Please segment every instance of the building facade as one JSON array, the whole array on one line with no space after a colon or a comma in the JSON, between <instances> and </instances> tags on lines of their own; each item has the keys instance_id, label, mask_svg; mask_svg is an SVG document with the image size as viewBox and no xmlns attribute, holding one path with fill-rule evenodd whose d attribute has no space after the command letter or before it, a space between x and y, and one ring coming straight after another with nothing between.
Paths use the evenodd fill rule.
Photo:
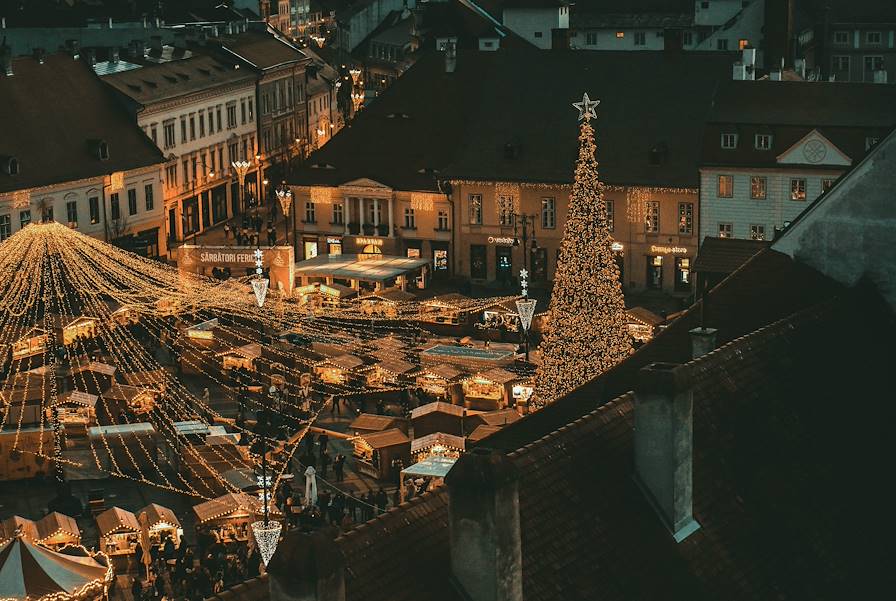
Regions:
<instances>
[{"instance_id":1,"label":"building facade","mask_svg":"<svg viewBox=\"0 0 896 601\"><path fill-rule=\"evenodd\" d=\"M823 82L733 81L721 87L705 131L700 179L700 238L711 237L772 240L775 231L793 220L817 198L833 186L838 177L858 161L896 125L896 94L891 86L875 84L848 84Z\"/></svg>"},{"instance_id":2,"label":"building facade","mask_svg":"<svg viewBox=\"0 0 896 601\"><path fill-rule=\"evenodd\" d=\"M502 19L505 26L535 46L540 49L551 49L556 31L569 30L569 3L562 0L514 0L504 4L502 8L503 14Z\"/></svg>"},{"instance_id":3,"label":"building facade","mask_svg":"<svg viewBox=\"0 0 896 601\"><path fill-rule=\"evenodd\" d=\"M191 238L195 240L207 228L220 223L244 211L246 197L257 195L257 174L253 171L245 178L250 192L241 196L238 176L233 166L234 161L253 161L256 154L256 75L248 70L237 69L210 56L194 55L181 60L144 66L106 76L104 80L128 99L135 113L137 123L165 155L163 182L167 247Z\"/></svg>"},{"instance_id":4,"label":"building facade","mask_svg":"<svg viewBox=\"0 0 896 601\"><path fill-rule=\"evenodd\" d=\"M896 83L896 5L879 19L846 19L839 15L831 21L823 22L813 29L802 32L800 39L809 62L809 66L818 69L819 78L844 82Z\"/></svg>"}]
</instances>

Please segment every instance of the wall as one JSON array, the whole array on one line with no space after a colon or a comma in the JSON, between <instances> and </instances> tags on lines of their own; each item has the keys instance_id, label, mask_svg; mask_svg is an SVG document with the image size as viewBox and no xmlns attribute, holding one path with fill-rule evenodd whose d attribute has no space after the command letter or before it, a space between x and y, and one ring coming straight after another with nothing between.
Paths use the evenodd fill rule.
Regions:
<instances>
[{"instance_id":1,"label":"wall","mask_svg":"<svg viewBox=\"0 0 896 601\"><path fill-rule=\"evenodd\" d=\"M350 17L345 23L340 19L339 26L340 30L338 43L346 52L351 52L375 29L379 26L391 11L399 11L406 7L413 10L416 5L415 0L373 0Z\"/></svg>"},{"instance_id":2,"label":"wall","mask_svg":"<svg viewBox=\"0 0 896 601\"><path fill-rule=\"evenodd\" d=\"M857 29L847 27L831 26L829 38L826 42L829 64L822 65L823 75L833 75L837 81L873 82L873 74L864 70L865 56L881 56L883 61L883 67L888 73L888 83L896 83L896 30L890 25L882 25ZM877 45L867 44L866 34L870 31L881 32L881 44ZM849 57L849 70L844 70L835 69L837 58L842 56ZM834 43L838 32L847 34L847 44Z\"/></svg>"},{"instance_id":3,"label":"wall","mask_svg":"<svg viewBox=\"0 0 896 601\"><path fill-rule=\"evenodd\" d=\"M694 5L694 14L695 24L699 26L720 26L736 15L742 8L742 0L695 0ZM752 4L762 4L762 0L753 0Z\"/></svg>"},{"instance_id":4,"label":"wall","mask_svg":"<svg viewBox=\"0 0 896 601\"><path fill-rule=\"evenodd\" d=\"M662 29L620 29L616 30L583 28L577 31L571 39L571 44L575 49L602 50L664 50L664 38ZM635 32L641 32L645 34L644 45L635 45ZM617 37L617 32L622 32L623 37ZM595 41L589 45L589 41Z\"/></svg>"},{"instance_id":5,"label":"wall","mask_svg":"<svg viewBox=\"0 0 896 601\"><path fill-rule=\"evenodd\" d=\"M748 40L749 44L757 49L757 65L762 66L763 62L762 54L764 18L765 13L764 2L760 0L755 0L738 15L737 20L730 24L729 28L721 28L708 34L703 41L695 44L692 49L710 51L720 50L718 40L727 40L727 50L735 51L739 50L739 40ZM694 31L693 38L694 42L698 42L698 34ZM727 20L723 20L717 24L723 26ZM736 2L739 11L740 2Z\"/></svg>"},{"instance_id":6,"label":"wall","mask_svg":"<svg viewBox=\"0 0 896 601\"><path fill-rule=\"evenodd\" d=\"M503 24L508 28L540 49L550 49L552 44L552 29L569 27L568 7L547 7L545 8L503 8ZM541 33L540 37L536 37L536 32Z\"/></svg>"}]
</instances>

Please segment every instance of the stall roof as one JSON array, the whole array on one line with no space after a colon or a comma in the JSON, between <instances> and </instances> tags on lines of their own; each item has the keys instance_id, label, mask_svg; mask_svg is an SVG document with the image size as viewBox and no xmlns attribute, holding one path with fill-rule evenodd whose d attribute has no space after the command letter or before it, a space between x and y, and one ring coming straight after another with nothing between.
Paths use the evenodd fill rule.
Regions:
<instances>
[{"instance_id":1,"label":"stall roof","mask_svg":"<svg viewBox=\"0 0 896 601\"><path fill-rule=\"evenodd\" d=\"M262 351L260 343L250 343L248 344L233 348L217 353L216 356L220 357L222 356L235 354L243 357L247 359L257 359L261 357Z\"/></svg>"},{"instance_id":2,"label":"stall roof","mask_svg":"<svg viewBox=\"0 0 896 601\"><path fill-rule=\"evenodd\" d=\"M501 368L493 368L493 369L475 374L473 377L477 377L485 379L498 384L506 384L513 381L523 379L522 377Z\"/></svg>"},{"instance_id":3,"label":"stall roof","mask_svg":"<svg viewBox=\"0 0 896 601\"><path fill-rule=\"evenodd\" d=\"M626 310L627 315L630 319L649 326L656 326L660 324L664 321L662 317L643 307L633 307Z\"/></svg>"},{"instance_id":4,"label":"stall roof","mask_svg":"<svg viewBox=\"0 0 896 601\"><path fill-rule=\"evenodd\" d=\"M40 537L35 521L15 515L3 520L0 524L0 541L9 539L14 537L17 530L21 529L21 531L26 538L33 541L39 539Z\"/></svg>"},{"instance_id":5,"label":"stall roof","mask_svg":"<svg viewBox=\"0 0 896 601\"><path fill-rule=\"evenodd\" d=\"M251 513L258 514L262 513L261 501L257 497L244 493L229 493L197 505L193 506L193 510L197 517L199 524L212 520L220 518L237 511L245 511Z\"/></svg>"},{"instance_id":6,"label":"stall roof","mask_svg":"<svg viewBox=\"0 0 896 601\"><path fill-rule=\"evenodd\" d=\"M471 432L467 438L468 441L472 443L478 442L493 433L500 430L501 426L487 425L483 424L478 426Z\"/></svg>"},{"instance_id":7,"label":"stall roof","mask_svg":"<svg viewBox=\"0 0 896 601\"><path fill-rule=\"evenodd\" d=\"M464 372L450 365L444 364L436 364L438 365L429 366L423 369L421 373L430 375L450 381L461 376Z\"/></svg>"},{"instance_id":8,"label":"stall roof","mask_svg":"<svg viewBox=\"0 0 896 601\"><path fill-rule=\"evenodd\" d=\"M484 412L473 414L468 413L469 420L476 420L481 421L483 425L495 426L499 427L519 420L522 416L514 409L500 409L500 410Z\"/></svg>"},{"instance_id":9,"label":"stall roof","mask_svg":"<svg viewBox=\"0 0 896 601\"><path fill-rule=\"evenodd\" d=\"M101 564L91 555L60 553L32 543L23 537L11 539L0 545L0 574L2 574L2 588L0 592L4 599L68 599L99 598L101 592L113 577L111 566Z\"/></svg>"},{"instance_id":10,"label":"stall roof","mask_svg":"<svg viewBox=\"0 0 896 601\"><path fill-rule=\"evenodd\" d=\"M219 320L216 318L214 318L209 320L190 326L185 329L188 331L210 331L219 326Z\"/></svg>"},{"instance_id":11,"label":"stall roof","mask_svg":"<svg viewBox=\"0 0 896 601\"><path fill-rule=\"evenodd\" d=\"M42 518L36 522L37 529L40 537L38 541L45 540L60 531L73 537L80 538L80 530L74 518L57 512L52 512Z\"/></svg>"},{"instance_id":12,"label":"stall roof","mask_svg":"<svg viewBox=\"0 0 896 601\"><path fill-rule=\"evenodd\" d=\"M392 416L379 415L366 413L361 413L349 426L349 430L367 430L372 432L377 431L382 431L395 427L396 422L398 422L400 418Z\"/></svg>"},{"instance_id":13,"label":"stall roof","mask_svg":"<svg viewBox=\"0 0 896 601\"><path fill-rule=\"evenodd\" d=\"M128 424L117 424L97 426L88 428L88 433L89 437L94 438L102 436L115 436L127 434L138 433L146 434L155 433L155 429L151 423L145 422L137 422Z\"/></svg>"},{"instance_id":14,"label":"stall roof","mask_svg":"<svg viewBox=\"0 0 896 601\"><path fill-rule=\"evenodd\" d=\"M441 432L435 432L412 440L411 447L411 452L417 452L437 445L441 445L456 449L463 451L465 448L465 439L462 437Z\"/></svg>"},{"instance_id":15,"label":"stall roof","mask_svg":"<svg viewBox=\"0 0 896 601\"><path fill-rule=\"evenodd\" d=\"M444 478L453 466L457 459L438 456L431 456L409 467L402 470L402 476L429 477Z\"/></svg>"},{"instance_id":16,"label":"stall roof","mask_svg":"<svg viewBox=\"0 0 896 601\"><path fill-rule=\"evenodd\" d=\"M414 365L406 361L399 359L385 359L374 365L390 373L398 375L405 374L415 369Z\"/></svg>"},{"instance_id":17,"label":"stall roof","mask_svg":"<svg viewBox=\"0 0 896 601\"><path fill-rule=\"evenodd\" d=\"M205 436L210 434L210 426L204 422L197 420L186 420L188 421L173 422L174 429L176 434L181 436L194 435L200 435Z\"/></svg>"},{"instance_id":18,"label":"stall roof","mask_svg":"<svg viewBox=\"0 0 896 601\"><path fill-rule=\"evenodd\" d=\"M411 273L424 266L429 264L429 260L386 255L352 254L335 255L325 254L295 264L295 274L310 277L319 277L332 276L344 279L351 279L367 281L382 282L406 274Z\"/></svg>"},{"instance_id":19,"label":"stall roof","mask_svg":"<svg viewBox=\"0 0 896 601\"><path fill-rule=\"evenodd\" d=\"M404 432L397 428L360 435L359 438L363 439L372 449L379 449L393 446L410 442L410 440Z\"/></svg>"},{"instance_id":20,"label":"stall roof","mask_svg":"<svg viewBox=\"0 0 896 601\"><path fill-rule=\"evenodd\" d=\"M0 390L0 401L6 404L13 404L18 405L30 401L38 401L44 399L45 390L41 387L29 387L27 388L17 388L5 390ZM46 392L50 392L47 388Z\"/></svg>"},{"instance_id":21,"label":"stall roof","mask_svg":"<svg viewBox=\"0 0 896 601\"><path fill-rule=\"evenodd\" d=\"M96 322L97 318L90 316L81 316L75 317L56 314L51 314L49 317L53 327L58 329L72 326L81 323L92 322Z\"/></svg>"},{"instance_id":22,"label":"stall roof","mask_svg":"<svg viewBox=\"0 0 896 601\"><path fill-rule=\"evenodd\" d=\"M464 416L464 408L461 406L439 401L436 401L413 409L411 412L411 419L415 419L431 413L438 412L458 416Z\"/></svg>"},{"instance_id":23,"label":"stall roof","mask_svg":"<svg viewBox=\"0 0 896 601\"><path fill-rule=\"evenodd\" d=\"M72 375L87 371L99 373L108 376L114 376L117 369L115 366L97 361L92 361L88 363L76 366L70 369L68 373Z\"/></svg>"},{"instance_id":24,"label":"stall roof","mask_svg":"<svg viewBox=\"0 0 896 601\"><path fill-rule=\"evenodd\" d=\"M467 301L471 298L459 293L449 293L436 296L421 302L424 306L433 307L444 307L457 308L457 303L461 301Z\"/></svg>"},{"instance_id":25,"label":"stall roof","mask_svg":"<svg viewBox=\"0 0 896 601\"><path fill-rule=\"evenodd\" d=\"M153 370L148 370L130 373L124 373L123 376L126 382L131 385L154 386L165 382L168 376L167 370L161 368Z\"/></svg>"},{"instance_id":26,"label":"stall roof","mask_svg":"<svg viewBox=\"0 0 896 601\"><path fill-rule=\"evenodd\" d=\"M322 356L327 358L339 356L345 354L352 349L347 345L328 343L312 342L311 347L312 351Z\"/></svg>"},{"instance_id":27,"label":"stall roof","mask_svg":"<svg viewBox=\"0 0 896 601\"><path fill-rule=\"evenodd\" d=\"M136 532L140 530L140 525L135 515L131 512L118 507L113 507L97 515L96 522L99 530L100 536L106 536L113 533L132 532Z\"/></svg>"},{"instance_id":28,"label":"stall roof","mask_svg":"<svg viewBox=\"0 0 896 601\"><path fill-rule=\"evenodd\" d=\"M358 357L350 354L345 354L329 358L320 363L328 363L333 365L342 369L354 369L363 365L364 365L364 361Z\"/></svg>"},{"instance_id":29,"label":"stall roof","mask_svg":"<svg viewBox=\"0 0 896 601\"><path fill-rule=\"evenodd\" d=\"M361 298L360 300L372 300L376 299L391 302L404 302L416 300L416 296L410 292L404 291L399 288L390 288L388 289L379 291Z\"/></svg>"},{"instance_id":30,"label":"stall roof","mask_svg":"<svg viewBox=\"0 0 896 601\"><path fill-rule=\"evenodd\" d=\"M71 403L87 407L93 408L95 407L99 397L95 395L80 391L74 390L73 391L69 391L57 396L55 403L51 403L52 406Z\"/></svg>"},{"instance_id":31,"label":"stall roof","mask_svg":"<svg viewBox=\"0 0 896 601\"><path fill-rule=\"evenodd\" d=\"M136 386L117 384L119 383L113 383L109 390L103 392L102 397L106 400L113 400L129 402L144 393L150 392L148 389Z\"/></svg>"},{"instance_id":32,"label":"stall roof","mask_svg":"<svg viewBox=\"0 0 896 601\"><path fill-rule=\"evenodd\" d=\"M177 528L182 527L175 513L169 508L153 503L152 503L141 509L138 514L145 514L148 527L152 527L160 523L167 524Z\"/></svg>"}]
</instances>

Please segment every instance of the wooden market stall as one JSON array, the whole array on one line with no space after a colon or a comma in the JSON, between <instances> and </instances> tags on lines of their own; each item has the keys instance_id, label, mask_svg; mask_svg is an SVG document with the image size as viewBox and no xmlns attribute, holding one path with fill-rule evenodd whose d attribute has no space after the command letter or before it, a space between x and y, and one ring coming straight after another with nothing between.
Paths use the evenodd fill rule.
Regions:
<instances>
[{"instance_id":1,"label":"wooden market stall","mask_svg":"<svg viewBox=\"0 0 896 601\"><path fill-rule=\"evenodd\" d=\"M162 547L167 539L171 538L176 548L179 546L183 535L183 530L180 521L172 510L166 507L153 503L148 505L139 511L137 517L140 524L147 529L150 545Z\"/></svg>"},{"instance_id":2,"label":"wooden market stall","mask_svg":"<svg viewBox=\"0 0 896 601\"><path fill-rule=\"evenodd\" d=\"M356 436L374 433L390 429L397 428L406 434L408 431L408 423L406 419L399 417L366 413L361 413L349 426L349 431Z\"/></svg>"},{"instance_id":3,"label":"wooden market stall","mask_svg":"<svg viewBox=\"0 0 896 601\"><path fill-rule=\"evenodd\" d=\"M126 412L138 416L145 415L154 410L160 393L150 388L114 383L102 396L105 407L115 416L111 416L112 421L118 421L118 416Z\"/></svg>"},{"instance_id":4,"label":"wooden market stall","mask_svg":"<svg viewBox=\"0 0 896 601\"><path fill-rule=\"evenodd\" d=\"M358 299L361 313L366 315L383 317L388 318L394 318L398 317L400 308L402 303L407 303L416 299L416 295L398 288L391 288L382 290Z\"/></svg>"},{"instance_id":5,"label":"wooden market stall","mask_svg":"<svg viewBox=\"0 0 896 601\"><path fill-rule=\"evenodd\" d=\"M476 411L467 411L464 421L465 432L469 435L480 425L494 426L499 428L519 420L521 416L517 410L512 408L508 408L499 410L482 412Z\"/></svg>"},{"instance_id":6,"label":"wooden market stall","mask_svg":"<svg viewBox=\"0 0 896 601\"><path fill-rule=\"evenodd\" d=\"M347 301L357 296L358 291L350 287L335 283L326 284L324 283L313 283L296 288L293 294L299 299L300 304L305 304L317 308L338 308L343 301Z\"/></svg>"},{"instance_id":7,"label":"wooden market stall","mask_svg":"<svg viewBox=\"0 0 896 601\"><path fill-rule=\"evenodd\" d=\"M475 429L470 432L466 439L466 442L469 447L474 447L481 441L490 435L502 429L500 426L484 425L478 425Z\"/></svg>"},{"instance_id":8,"label":"wooden market stall","mask_svg":"<svg viewBox=\"0 0 896 601\"><path fill-rule=\"evenodd\" d=\"M32 542L38 540L40 537L36 524L37 523L32 520L16 515L7 518L0 522L0 543L16 537L19 532L23 537Z\"/></svg>"},{"instance_id":9,"label":"wooden market stall","mask_svg":"<svg viewBox=\"0 0 896 601\"><path fill-rule=\"evenodd\" d=\"M465 372L449 364L437 364L423 367L421 371L417 373L415 379L419 392L424 396L457 404L461 402L462 389L459 383Z\"/></svg>"},{"instance_id":10,"label":"wooden market stall","mask_svg":"<svg viewBox=\"0 0 896 601\"><path fill-rule=\"evenodd\" d=\"M219 320L214 318L185 328L186 337L195 341L215 341L215 329L219 327Z\"/></svg>"},{"instance_id":11,"label":"wooden market stall","mask_svg":"<svg viewBox=\"0 0 896 601\"><path fill-rule=\"evenodd\" d=\"M478 373L463 381L464 405L469 408L486 411L498 410L510 406L512 398L512 383L521 377L501 368L494 368L487 371Z\"/></svg>"},{"instance_id":12,"label":"wooden market stall","mask_svg":"<svg viewBox=\"0 0 896 601\"><path fill-rule=\"evenodd\" d=\"M68 346L73 344L80 339L90 339L96 336L99 323L98 318L86 316L81 316L74 318L68 316L58 315L52 315L51 319L53 326L53 331L56 341L64 346Z\"/></svg>"},{"instance_id":13,"label":"wooden market stall","mask_svg":"<svg viewBox=\"0 0 896 601\"><path fill-rule=\"evenodd\" d=\"M118 507L113 507L95 516L100 539L99 548L114 560L118 558L128 558L135 553L140 537L140 525L135 515L131 512Z\"/></svg>"},{"instance_id":14,"label":"wooden market stall","mask_svg":"<svg viewBox=\"0 0 896 601\"><path fill-rule=\"evenodd\" d=\"M503 340L507 337L513 339L519 330L519 321L518 310L514 300L505 300L488 307L482 313L482 317L480 322L476 324L477 329L481 329L485 331L489 340Z\"/></svg>"},{"instance_id":15,"label":"wooden market stall","mask_svg":"<svg viewBox=\"0 0 896 601\"><path fill-rule=\"evenodd\" d=\"M406 434L396 427L392 429L361 435L353 439L353 456L356 461L356 468L362 473L381 480L394 478L397 474L392 473L395 460L401 460L402 466L411 464L410 457L411 442Z\"/></svg>"},{"instance_id":16,"label":"wooden market stall","mask_svg":"<svg viewBox=\"0 0 896 601\"><path fill-rule=\"evenodd\" d=\"M664 319L651 311L643 307L633 307L626 310L627 325L629 332L636 343L642 344L650 341L656 332L657 327L663 323Z\"/></svg>"},{"instance_id":17,"label":"wooden market stall","mask_svg":"<svg viewBox=\"0 0 896 601\"><path fill-rule=\"evenodd\" d=\"M410 500L410 485L413 484L415 497L442 484L445 477L456 462L456 458L441 456L431 456L402 470L400 480L400 493L402 501Z\"/></svg>"},{"instance_id":18,"label":"wooden market stall","mask_svg":"<svg viewBox=\"0 0 896 601\"><path fill-rule=\"evenodd\" d=\"M458 293L450 293L433 297L420 303L420 321L427 323L452 325L456 326L467 324L471 312L463 306L470 298Z\"/></svg>"},{"instance_id":19,"label":"wooden market stall","mask_svg":"<svg viewBox=\"0 0 896 601\"><path fill-rule=\"evenodd\" d=\"M325 359L314 366L314 371L320 378L324 382L330 384L346 384L352 377L352 371L364 366L364 361L360 358L350 354L345 354Z\"/></svg>"},{"instance_id":20,"label":"wooden market stall","mask_svg":"<svg viewBox=\"0 0 896 601\"><path fill-rule=\"evenodd\" d=\"M415 438L438 432L450 434L457 436L463 436L463 418L465 411L464 407L442 402L434 402L412 409L411 414L411 421Z\"/></svg>"},{"instance_id":21,"label":"wooden market stall","mask_svg":"<svg viewBox=\"0 0 896 601\"><path fill-rule=\"evenodd\" d=\"M100 395L110 387L114 380L117 367L100 361L84 360L75 362L74 366L69 370L66 376L67 384L70 389L80 389L94 395Z\"/></svg>"},{"instance_id":22,"label":"wooden market stall","mask_svg":"<svg viewBox=\"0 0 896 601\"><path fill-rule=\"evenodd\" d=\"M99 398L98 396L77 390L71 390L57 396L55 401L51 400L47 409L47 419L51 421L53 408L57 411L59 422L65 426L67 434L76 433L86 434L86 429L97 424L96 406Z\"/></svg>"},{"instance_id":23,"label":"wooden market stall","mask_svg":"<svg viewBox=\"0 0 896 601\"><path fill-rule=\"evenodd\" d=\"M465 451L465 439L461 436L457 436L440 432L436 432L419 437L415 436L411 443L411 451L413 464L419 462L431 457L446 457L456 459Z\"/></svg>"},{"instance_id":24,"label":"wooden market stall","mask_svg":"<svg viewBox=\"0 0 896 601\"><path fill-rule=\"evenodd\" d=\"M37 327L33 327L28 330L12 344L12 349L11 351L13 360L21 360L33 356L42 354L49 348L49 334L45 329Z\"/></svg>"},{"instance_id":25,"label":"wooden market stall","mask_svg":"<svg viewBox=\"0 0 896 601\"><path fill-rule=\"evenodd\" d=\"M368 387L377 388L387 388L401 386L410 380L408 374L416 369L414 365L404 360L392 358L393 359L384 359L373 365L367 373L366 379Z\"/></svg>"},{"instance_id":26,"label":"wooden market stall","mask_svg":"<svg viewBox=\"0 0 896 601\"><path fill-rule=\"evenodd\" d=\"M153 425L148 422L136 422L132 423L103 425L90 427L87 434L101 469L111 472L116 471L116 466L127 473L151 472L158 469L157 463L159 443L158 435Z\"/></svg>"},{"instance_id":27,"label":"wooden market stall","mask_svg":"<svg viewBox=\"0 0 896 601\"><path fill-rule=\"evenodd\" d=\"M58 550L66 546L79 544L81 536L80 530L74 518L57 512L52 512L42 518L36 522L39 537L35 542L52 549Z\"/></svg>"},{"instance_id":28,"label":"wooden market stall","mask_svg":"<svg viewBox=\"0 0 896 601\"><path fill-rule=\"evenodd\" d=\"M230 492L215 499L193 506L193 510L196 517L196 530L213 536L218 543L246 542L250 539L250 523L263 518L263 510L262 503L258 497L243 493L234 493ZM280 515L273 507L269 517L279 519Z\"/></svg>"},{"instance_id":29,"label":"wooden market stall","mask_svg":"<svg viewBox=\"0 0 896 601\"><path fill-rule=\"evenodd\" d=\"M221 366L223 370L243 369L251 371L255 371L255 363L262 355L261 343L251 343L236 347L217 353L216 357L220 358L222 362Z\"/></svg>"}]
</instances>

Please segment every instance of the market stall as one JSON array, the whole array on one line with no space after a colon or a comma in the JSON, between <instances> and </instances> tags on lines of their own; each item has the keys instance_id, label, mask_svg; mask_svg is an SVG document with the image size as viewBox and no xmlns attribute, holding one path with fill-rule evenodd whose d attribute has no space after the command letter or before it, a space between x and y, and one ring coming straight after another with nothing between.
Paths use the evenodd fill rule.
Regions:
<instances>
[{"instance_id":1,"label":"market stall","mask_svg":"<svg viewBox=\"0 0 896 601\"><path fill-rule=\"evenodd\" d=\"M517 375L500 368L496 368L479 373L467 378L463 383L464 403L467 408L488 411L501 409L510 405L512 397L512 383L521 378Z\"/></svg>"},{"instance_id":2,"label":"market stall","mask_svg":"<svg viewBox=\"0 0 896 601\"><path fill-rule=\"evenodd\" d=\"M138 511L138 520L147 530L150 544L154 546L162 546L168 538L172 538L175 548L179 546L183 534L183 530L179 520L172 510L166 507L153 503Z\"/></svg>"},{"instance_id":3,"label":"market stall","mask_svg":"<svg viewBox=\"0 0 896 601\"><path fill-rule=\"evenodd\" d=\"M477 329L485 330L490 340L504 340L505 337L513 339L519 330L519 321L518 310L514 300L507 300L502 302L494 304L483 311L481 321L476 324Z\"/></svg>"},{"instance_id":4,"label":"market stall","mask_svg":"<svg viewBox=\"0 0 896 601\"><path fill-rule=\"evenodd\" d=\"M361 312L366 315L390 318L398 317L401 304L415 300L415 295L397 288L388 288L360 298L359 303Z\"/></svg>"},{"instance_id":5,"label":"market stall","mask_svg":"<svg viewBox=\"0 0 896 601\"><path fill-rule=\"evenodd\" d=\"M415 438L438 432L442 432L458 436L463 436L463 425L464 407L442 402L434 402L412 409L411 414L411 421Z\"/></svg>"},{"instance_id":6,"label":"market stall","mask_svg":"<svg viewBox=\"0 0 896 601\"><path fill-rule=\"evenodd\" d=\"M13 538L19 533L28 540L33 542L40 538L36 523L32 520L15 515L0 521L0 543L4 542Z\"/></svg>"},{"instance_id":7,"label":"market stall","mask_svg":"<svg viewBox=\"0 0 896 601\"><path fill-rule=\"evenodd\" d=\"M78 427L86 435L86 428L96 425L96 407L99 396L76 390L72 390L59 395L48 403L47 419L51 421L53 408L57 412L60 423L65 425L68 433L76 432Z\"/></svg>"},{"instance_id":8,"label":"market stall","mask_svg":"<svg viewBox=\"0 0 896 601\"><path fill-rule=\"evenodd\" d=\"M126 411L136 416L149 414L156 406L159 393L149 388L118 384L114 383L102 396L107 408L119 415Z\"/></svg>"},{"instance_id":9,"label":"market stall","mask_svg":"<svg viewBox=\"0 0 896 601\"><path fill-rule=\"evenodd\" d=\"M81 547L67 549L63 552L56 552L35 544L23 537L15 537L0 544L0 599L26 601L98 601L106 599L114 576L113 569L108 557L103 553L92 553Z\"/></svg>"},{"instance_id":10,"label":"market stall","mask_svg":"<svg viewBox=\"0 0 896 601\"><path fill-rule=\"evenodd\" d=\"M194 506L193 510L196 517L196 530L211 535L220 543L245 542L249 540L251 523L263 518L263 509L261 501L255 496L244 493L227 493L215 499ZM279 517L279 513L272 508L270 515Z\"/></svg>"},{"instance_id":11,"label":"market stall","mask_svg":"<svg viewBox=\"0 0 896 601\"><path fill-rule=\"evenodd\" d=\"M95 317L82 316L75 318L57 315L52 316L55 339L63 345L68 346L79 340L88 339L95 337L97 333L98 321Z\"/></svg>"},{"instance_id":12,"label":"market stall","mask_svg":"<svg viewBox=\"0 0 896 601\"><path fill-rule=\"evenodd\" d=\"M460 381L464 373L456 367L446 364L437 364L424 367L416 376L416 384L421 395L430 397L439 400L443 400L451 402L459 402L461 393Z\"/></svg>"},{"instance_id":13,"label":"market stall","mask_svg":"<svg viewBox=\"0 0 896 601\"><path fill-rule=\"evenodd\" d=\"M219 320L215 318L185 328L185 332L188 339L195 341L210 342L215 340L215 330L219 325Z\"/></svg>"},{"instance_id":14,"label":"market stall","mask_svg":"<svg viewBox=\"0 0 896 601\"><path fill-rule=\"evenodd\" d=\"M300 304L307 304L313 307L324 308L338 308L343 301L347 301L357 296L358 291L350 287L335 283L326 284L320 283L314 283L296 288L294 295L298 297Z\"/></svg>"},{"instance_id":15,"label":"market stall","mask_svg":"<svg viewBox=\"0 0 896 601\"><path fill-rule=\"evenodd\" d=\"M80 389L94 395L100 395L109 388L114 380L117 369L115 366L99 361L85 360L73 361L73 367L67 372L66 383L70 389Z\"/></svg>"},{"instance_id":16,"label":"market stall","mask_svg":"<svg viewBox=\"0 0 896 601\"><path fill-rule=\"evenodd\" d=\"M140 533L140 525L135 515L131 512L118 507L113 507L95 516L100 539L99 548L114 561L118 558L126 559L135 553L136 547L139 543Z\"/></svg>"},{"instance_id":17,"label":"market stall","mask_svg":"<svg viewBox=\"0 0 896 601\"><path fill-rule=\"evenodd\" d=\"M331 384L345 384L350 380L352 371L359 368L364 365L364 361L358 357L350 354L345 354L326 359L314 366L314 370L323 382Z\"/></svg>"},{"instance_id":18,"label":"market stall","mask_svg":"<svg viewBox=\"0 0 896 601\"><path fill-rule=\"evenodd\" d=\"M79 545L81 536L80 530L74 518L57 512L52 512L47 515L36 522L39 537L35 542L52 549L57 550L70 545Z\"/></svg>"},{"instance_id":19,"label":"market stall","mask_svg":"<svg viewBox=\"0 0 896 601\"><path fill-rule=\"evenodd\" d=\"M411 451L413 463L419 462L431 457L446 457L456 459L465 451L465 441L463 437L441 432L436 432L427 435L414 438L411 443Z\"/></svg>"},{"instance_id":20,"label":"market stall","mask_svg":"<svg viewBox=\"0 0 896 601\"><path fill-rule=\"evenodd\" d=\"M367 386L374 388L387 388L401 386L407 378L407 374L415 370L415 366L409 362L394 358L392 359L385 359L373 365L367 374Z\"/></svg>"},{"instance_id":21,"label":"market stall","mask_svg":"<svg viewBox=\"0 0 896 601\"><path fill-rule=\"evenodd\" d=\"M480 425L494 426L499 428L519 420L521 416L517 410L512 408L506 408L493 411L474 411L468 410L464 421L465 431L468 435L474 431Z\"/></svg>"},{"instance_id":22,"label":"market stall","mask_svg":"<svg viewBox=\"0 0 896 601\"><path fill-rule=\"evenodd\" d=\"M401 499L405 501L411 499L410 492L413 491L413 496L417 496L442 484L446 475L456 462L456 458L441 456L432 456L401 470L400 489Z\"/></svg>"},{"instance_id":23,"label":"market stall","mask_svg":"<svg viewBox=\"0 0 896 601\"><path fill-rule=\"evenodd\" d=\"M33 327L27 331L17 340L12 345L12 356L13 360L19 360L44 353L47 349L49 345L49 336L46 330L37 327Z\"/></svg>"},{"instance_id":24,"label":"market stall","mask_svg":"<svg viewBox=\"0 0 896 601\"><path fill-rule=\"evenodd\" d=\"M642 307L633 307L626 310L627 325L629 332L636 343L642 344L650 341L653 337L658 326L664 322L663 318L649 310Z\"/></svg>"},{"instance_id":25,"label":"market stall","mask_svg":"<svg viewBox=\"0 0 896 601\"><path fill-rule=\"evenodd\" d=\"M474 447L481 441L490 435L500 430L501 426L480 425L473 429L467 437L466 441L469 446Z\"/></svg>"},{"instance_id":26,"label":"market stall","mask_svg":"<svg viewBox=\"0 0 896 601\"><path fill-rule=\"evenodd\" d=\"M216 357L221 358L223 370L243 369L253 371L255 370L255 361L261 357L262 351L260 343L251 343L245 345L229 349L225 351L217 353Z\"/></svg>"},{"instance_id":27,"label":"market stall","mask_svg":"<svg viewBox=\"0 0 896 601\"><path fill-rule=\"evenodd\" d=\"M153 425L148 422L136 422L132 423L104 425L88 428L88 436L100 468L106 471L113 472L119 469L129 473L138 474L144 472L150 473L158 469L157 460L159 444L158 435ZM116 462L114 458L123 456L129 459L125 462Z\"/></svg>"},{"instance_id":28,"label":"market stall","mask_svg":"<svg viewBox=\"0 0 896 601\"><path fill-rule=\"evenodd\" d=\"M357 436L353 441L353 455L356 461L356 468L362 473L381 480L390 479L396 476L393 472L393 465L396 460L401 460L403 465L409 465L411 442L407 435L397 428Z\"/></svg>"},{"instance_id":29,"label":"market stall","mask_svg":"<svg viewBox=\"0 0 896 601\"><path fill-rule=\"evenodd\" d=\"M398 428L407 435L408 425L407 420L400 417L362 413L349 425L349 431L356 436L374 433L394 428Z\"/></svg>"},{"instance_id":30,"label":"market stall","mask_svg":"<svg viewBox=\"0 0 896 601\"><path fill-rule=\"evenodd\" d=\"M465 301L471 300L467 297L458 293L449 293L442 295L436 296L420 303L420 321L427 323L454 325L459 325L466 324L470 314L469 310L464 308Z\"/></svg>"}]
</instances>

